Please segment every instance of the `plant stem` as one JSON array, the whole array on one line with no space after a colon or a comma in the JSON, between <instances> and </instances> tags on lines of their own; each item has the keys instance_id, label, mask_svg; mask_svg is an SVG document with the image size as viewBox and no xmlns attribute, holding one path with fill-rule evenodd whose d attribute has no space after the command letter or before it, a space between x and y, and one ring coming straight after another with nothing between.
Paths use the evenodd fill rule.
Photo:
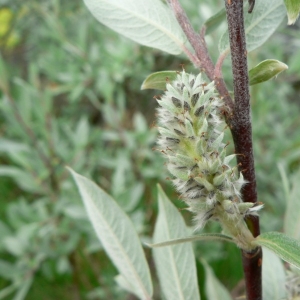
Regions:
<instances>
[{"instance_id":1,"label":"plant stem","mask_svg":"<svg viewBox=\"0 0 300 300\"><path fill-rule=\"evenodd\" d=\"M235 97L233 114L230 123L231 130L235 146L235 150L238 155L236 161L240 164L239 168L245 178L248 182L242 190L242 198L244 202L257 202L256 182L254 165L252 139L252 133L250 113L250 102L249 83L247 63L247 56L246 43L243 14L243 0L225 0L225 4L227 16L232 65L234 92ZM257 249L254 253L249 253L242 251L244 273L245 275L247 300L258 300L262 299L261 270L261 265L262 253L261 249ZM247 223L254 237L258 236L260 232L258 218L248 218Z\"/></svg>"},{"instance_id":2,"label":"plant stem","mask_svg":"<svg viewBox=\"0 0 300 300\"><path fill-rule=\"evenodd\" d=\"M167 1L175 16L178 22L195 52L194 57L190 54L185 51L191 60L195 65L199 69L204 72L211 81L215 80L216 88L221 96L223 97L225 105L229 110L233 110L233 102L229 94L224 81L222 77L215 77L215 68L210 56L207 50L206 43L204 38L205 34L205 28L203 28L201 34L196 33L193 28L185 12L180 4L178 0L167 0Z\"/></svg>"}]
</instances>

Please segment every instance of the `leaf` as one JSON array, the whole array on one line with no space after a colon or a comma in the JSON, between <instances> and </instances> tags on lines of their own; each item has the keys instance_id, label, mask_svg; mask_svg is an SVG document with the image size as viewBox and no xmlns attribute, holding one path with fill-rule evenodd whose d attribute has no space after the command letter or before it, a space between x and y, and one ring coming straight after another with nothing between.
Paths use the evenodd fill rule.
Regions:
<instances>
[{"instance_id":1,"label":"leaf","mask_svg":"<svg viewBox=\"0 0 300 300\"><path fill-rule=\"evenodd\" d=\"M284 218L284 231L287 235L292 237L298 240L300 240L300 187L299 182L300 176L300 172L297 172L294 176L292 182L292 187L289 193L289 196L287 200L287 206Z\"/></svg>"},{"instance_id":2,"label":"leaf","mask_svg":"<svg viewBox=\"0 0 300 300\"><path fill-rule=\"evenodd\" d=\"M222 8L221 10L211 17L205 22L203 26L207 27L206 28L205 34L207 35L214 31L224 20L225 22L226 16L226 12L225 8Z\"/></svg>"},{"instance_id":3,"label":"leaf","mask_svg":"<svg viewBox=\"0 0 300 300\"><path fill-rule=\"evenodd\" d=\"M290 25L294 24L299 16L300 10L300 1L298 0L284 0L285 5L286 7L288 18L288 25Z\"/></svg>"},{"instance_id":4,"label":"leaf","mask_svg":"<svg viewBox=\"0 0 300 300\"><path fill-rule=\"evenodd\" d=\"M30 277L28 278L22 282L18 288L18 291L14 297L13 300L24 300L27 295L28 292L33 282L33 277Z\"/></svg>"},{"instance_id":5,"label":"leaf","mask_svg":"<svg viewBox=\"0 0 300 300\"><path fill-rule=\"evenodd\" d=\"M281 300L286 298L285 289L285 285L286 279L284 267L282 261L271 251L264 247L263 252L263 264L262 269L263 291L263 299Z\"/></svg>"},{"instance_id":6,"label":"leaf","mask_svg":"<svg viewBox=\"0 0 300 300\"><path fill-rule=\"evenodd\" d=\"M277 60L273 59L268 59L261 62L249 71L249 83L250 85L254 85L269 80L288 68L289 67L285 64Z\"/></svg>"},{"instance_id":7,"label":"leaf","mask_svg":"<svg viewBox=\"0 0 300 300\"><path fill-rule=\"evenodd\" d=\"M177 75L177 72L175 71L162 71L160 72L156 72L151 74L146 78L142 84L141 89L141 90L148 89L154 89L166 91L166 84L176 79Z\"/></svg>"},{"instance_id":8,"label":"leaf","mask_svg":"<svg viewBox=\"0 0 300 300\"><path fill-rule=\"evenodd\" d=\"M6 166L2 165L4 166L0 166L0 177L2 176L6 176L11 178L16 181L19 186L23 189L30 192L37 193L45 193L45 192L41 186L40 182L29 173L19 168L11 166Z\"/></svg>"},{"instance_id":9,"label":"leaf","mask_svg":"<svg viewBox=\"0 0 300 300\"><path fill-rule=\"evenodd\" d=\"M220 241L225 241L235 243L233 239L230 237L222 234L216 233L203 233L205 234L201 234L193 236L183 238L168 240L168 241L152 244L145 244L151 248L155 248L167 246L180 244L189 242L198 241L213 241L211 240Z\"/></svg>"},{"instance_id":10,"label":"leaf","mask_svg":"<svg viewBox=\"0 0 300 300\"><path fill-rule=\"evenodd\" d=\"M214 273L212 269L207 263L206 261L202 260L201 261L204 267L205 271L206 278L205 279L205 285L206 295L208 300L232 300L232 298L229 293L228 291L223 285L217 278Z\"/></svg>"},{"instance_id":11,"label":"leaf","mask_svg":"<svg viewBox=\"0 0 300 300\"><path fill-rule=\"evenodd\" d=\"M132 223L126 214L120 208L112 198L93 182L69 169L78 187L90 220L98 237L107 253L122 276L130 283L132 288L131 292L135 294L140 298L150 300L152 295L152 283L150 273L140 241Z\"/></svg>"},{"instance_id":12,"label":"leaf","mask_svg":"<svg viewBox=\"0 0 300 300\"><path fill-rule=\"evenodd\" d=\"M4 278L8 280L12 280L13 278L16 274L15 270L15 266L11 263L7 261L0 259L0 277Z\"/></svg>"},{"instance_id":13,"label":"leaf","mask_svg":"<svg viewBox=\"0 0 300 300\"><path fill-rule=\"evenodd\" d=\"M15 141L3 138L0 138L0 152L6 153L9 154L12 152L27 151L29 150L29 146L24 143L15 142Z\"/></svg>"},{"instance_id":14,"label":"leaf","mask_svg":"<svg viewBox=\"0 0 300 300\"><path fill-rule=\"evenodd\" d=\"M1 89L4 93L8 93L9 87L8 80L8 76L6 66L3 58L1 54L0 57L0 91Z\"/></svg>"},{"instance_id":15,"label":"leaf","mask_svg":"<svg viewBox=\"0 0 300 300\"><path fill-rule=\"evenodd\" d=\"M181 49L185 41L182 31L170 9L159 0L121 0L84 0L85 4L96 19L108 27L140 44L159 49L168 53L176 55L181 53Z\"/></svg>"},{"instance_id":16,"label":"leaf","mask_svg":"<svg viewBox=\"0 0 300 300\"><path fill-rule=\"evenodd\" d=\"M164 295L167 300L176 300L191 299L196 300L200 298L197 281L197 276L195 264L195 260L192 245L188 243L161 248L157 248L153 249L154 258L161 287ZM185 236L189 233L182 216L178 211L178 210L170 201L165 194L160 186L158 186L159 215L156 222L154 234L154 240L156 243L164 240L168 240Z\"/></svg>"},{"instance_id":17,"label":"leaf","mask_svg":"<svg viewBox=\"0 0 300 300\"><path fill-rule=\"evenodd\" d=\"M285 234L277 232L268 232L260 235L252 242L254 245L266 247L272 251L282 259L300 269L300 242L297 240L287 236Z\"/></svg>"},{"instance_id":18,"label":"leaf","mask_svg":"<svg viewBox=\"0 0 300 300\"><path fill-rule=\"evenodd\" d=\"M0 298L1 300L5 298L7 299L6 297L15 291L18 287L15 283L14 283L10 285L5 288L0 290Z\"/></svg>"},{"instance_id":19,"label":"leaf","mask_svg":"<svg viewBox=\"0 0 300 300\"><path fill-rule=\"evenodd\" d=\"M273 33L282 21L285 15L285 9L282 0L256 0L255 8L251 14L247 13L247 9L248 8L244 7L244 12L245 20L244 22L246 38L247 48L248 53L252 51L262 45ZM219 49L220 53L229 51L229 44L228 31L226 31L221 38L219 42Z\"/></svg>"}]
</instances>

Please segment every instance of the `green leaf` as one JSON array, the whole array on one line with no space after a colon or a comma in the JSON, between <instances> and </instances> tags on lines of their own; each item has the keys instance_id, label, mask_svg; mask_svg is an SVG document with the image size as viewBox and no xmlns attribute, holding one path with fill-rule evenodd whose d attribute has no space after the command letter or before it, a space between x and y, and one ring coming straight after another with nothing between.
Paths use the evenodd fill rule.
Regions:
<instances>
[{"instance_id":1,"label":"green leaf","mask_svg":"<svg viewBox=\"0 0 300 300\"><path fill-rule=\"evenodd\" d=\"M7 261L0 259L0 277L4 278L8 280L12 280L16 275L16 270L15 266L11 263Z\"/></svg>"},{"instance_id":2,"label":"green leaf","mask_svg":"<svg viewBox=\"0 0 300 300\"><path fill-rule=\"evenodd\" d=\"M277 232L268 232L260 235L252 242L254 245L266 247L272 251L285 261L293 265L298 268L300 268L300 242L297 240L287 236L285 234Z\"/></svg>"},{"instance_id":3,"label":"green leaf","mask_svg":"<svg viewBox=\"0 0 300 300\"><path fill-rule=\"evenodd\" d=\"M13 299L11 300L24 300L27 295L30 288L33 282L34 277L30 277L28 278L22 282L18 288L18 290Z\"/></svg>"},{"instance_id":4,"label":"green leaf","mask_svg":"<svg viewBox=\"0 0 300 300\"><path fill-rule=\"evenodd\" d=\"M202 260L201 261L204 267L206 276L205 281L205 285L206 295L208 300L232 300L232 298L229 293L228 291L218 279L215 275L212 269L207 263L206 261Z\"/></svg>"},{"instance_id":5,"label":"green leaf","mask_svg":"<svg viewBox=\"0 0 300 300\"><path fill-rule=\"evenodd\" d=\"M166 90L166 84L176 79L177 75L177 72L175 71L159 71L161 72L156 72L151 74L146 78L142 84L141 89L141 90L148 89Z\"/></svg>"},{"instance_id":6,"label":"green leaf","mask_svg":"<svg viewBox=\"0 0 300 300\"><path fill-rule=\"evenodd\" d=\"M8 78L8 76L5 63L3 58L1 54L0 57L0 90L1 90L5 93L7 93L9 89Z\"/></svg>"},{"instance_id":7,"label":"green leaf","mask_svg":"<svg viewBox=\"0 0 300 300\"><path fill-rule=\"evenodd\" d=\"M155 248L167 246L180 244L189 242L200 241L213 241L211 240L219 241L223 241L235 243L233 239L230 237L222 234L216 233L203 233L205 234L201 234L193 236L182 238L174 239L158 243L152 244L145 244L151 248Z\"/></svg>"},{"instance_id":8,"label":"green leaf","mask_svg":"<svg viewBox=\"0 0 300 300\"><path fill-rule=\"evenodd\" d=\"M284 267L282 261L271 251L264 247L263 252L263 265L262 269L263 291L263 299L281 300L286 298L285 287L286 278L285 273Z\"/></svg>"},{"instance_id":9,"label":"green leaf","mask_svg":"<svg viewBox=\"0 0 300 300\"><path fill-rule=\"evenodd\" d=\"M287 235L292 237L298 240L300 240L300 187L299 183L300 177L300 171L299 171L293 176L292 183L292 187L288 195L287 202L287 206L284 218L284 231Z\"/></svg>"},{"instance_id":10,"label":"green leaf","mask_svg":"<svg viewBox=\"0 0 300 300\"><path fill-rule=\"evenodd\" d=\"M298 0L284 0L285 5L286 7L288 18L288 25L290 25L294 24L299 16L300 10L300 1Z\"/></svg>"},{"instance_id":11,"label":"green leaf","mask_svg":"<svg viewBox=\"0 0 300 300\"><path fill-rule=\"evenodd\" d=\"M5 298L7 299L6 297L12 293L18 288L17 284L14 283L1 290L0 291L0 298L1 300Z\"/></svg>"},{"instance_id":12,"label":"green leaf","mask_svg":"<svg viewBox=\"0 0 300 300\"><path fill-rule=\"evenodd\" d=\"M87 7L97 20L115 31L131 39L136 42L149 47L157 48L168 53L176 55L181 53L182 46L186 42L182 31L173 14L168 7L159 0L121 0L84 0Z\"/></svg>"},{"instance_id":13,"label":"green leaf","mask_svg":"<svg viewBox=\"0 0 300 300\"><path fill-rule=\"evenodd\" d=\"M131 285L131 292L135 294L140 298L150 300L152 295L152 283L149 270L142 247L134 227L131 221L112 198L93 182L69 169L78 187L90 220L98 237L107 253L120 273Z\"/></svg>"},{"instance_id":14,"label":"green leaf","mask_svg":"<svg viewBox=\"0 0 300 300\"><path fill-rule=\"evenodd\" d=\"M277 60L273 59L268 59L261 62L249 71L249 83L250 85L254 85L269 80L288 68L289 67L285 64Z\"/></svg>"},{"instance_id":15,"label":"green leaf","mask_svg":"<svg viewBox=\"0 0 300 300\"><path fill-rule=\"evenodd\" d=\"M154 258L160 283L165 299L170 300L179 299L177 300L190 299L196 300L200 298L197 281L197 276L195 264L195 260L192 245L188 243L167 247L153 249ZM188 235L188 231L183 218L176 207L172 204L165 194L160 186L158 188L159 214L155 225L154 238L154 242L159 242L182 237Z\"/></svg>"},{"instance_id":16,"label":"green leaf","mask_svg":"<svg viewBox=\"0 0 300 300\"><path fill-rule=\"evenodd\" d=\"M23 189L30 192L35 193L45 193L45 191L41 186L40 182L29 173L19 168L12 166L6 166L2 165L4 166L0 166L0 177L2 176L6 176L11 178L16 181L17 184Z\"/></svg>"},{"instance_id":17,"label":"green leaf","mask_svg":"<svg viewBox=\"0 0 300 300\"><path fill-rule=\"evenodd\" d=\"M205 22L203 26L207 27L206 28L205 35L209 34L215 30L224 20L225 22L226 16L226 12L225 8L222 8L221 10L211 17Z\"/></svg>"},{"instance_id":18,"label":"green leaf","mask_svg":"<svg viewBox=\"0 0 300 300\"><path fill-rule=\"evenodd\" d=\"M246 40L248 53L252 51L262 45L273 33L282 21L285 15L285 8L282 0L256 0L255 8L251 14L247 13L247 6L244 7L245 25ZM219 49L220 53L229 51L229 44L228 31L226 31L221 38L219 42Z\"/></svg>"}]
</instances>

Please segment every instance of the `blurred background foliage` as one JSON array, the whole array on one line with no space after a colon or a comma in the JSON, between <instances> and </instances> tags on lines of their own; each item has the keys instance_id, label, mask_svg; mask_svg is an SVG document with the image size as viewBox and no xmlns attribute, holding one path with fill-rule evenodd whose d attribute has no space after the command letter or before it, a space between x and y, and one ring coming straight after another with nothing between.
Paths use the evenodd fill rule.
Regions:
<instances>
[{"instance_id":1,"label":"blurred background foliage","mask_svg":"<svg viewBox=\"0 0 300 300\"><path fill-rule=\"evenodd\" d=\"M10 1L0 0L0 233L0 299L91 299L136 299L118 288L113 280L117 272L103 251L87 218L77 190L65 166L70 166L77 172L92 179L113 196L133 221L143 241L150 240L157 213L156 182L160 182L179 208L183 207L168 180L163 158L154 148L157 132L155 128L155 91L140 91L140 85L149 73L161 70L180 70L182 63L188 71L196 72L184 56L173 57L138 45L120 36L96 22L81 1L42 0ZM289 65L289 70L275 80L253 87L251 91L253 112L253 129L259 200L266 204L261 216L262 230L282 230L286 200L278 163L285 174L299 178L300 146L299 122L300 54L300 34L299 24L291 27L283 25L264 46L249 55L249 68L263 60L272 57ZM215 273L234 294L242 284L242 273L239 250L235 246L210 242L203 244L195 244L196 255L207 260L214 269ZM222 1L199 2L198 6L192 1L186 1L185 6L196 28L222 7ZM216 45L223 27L206 37L214 60L218 55ZM231 87L230 62L228 58L223 69L227 84ZM154 274L151 253L145 250ZM203 275L203 268L198 263L199 281ZM210 224L206 230L217 230L216 224ZM189 224L191 217L183 211ZM158 286L155 299L160 299Z\"/></svg>"}]
</instances>

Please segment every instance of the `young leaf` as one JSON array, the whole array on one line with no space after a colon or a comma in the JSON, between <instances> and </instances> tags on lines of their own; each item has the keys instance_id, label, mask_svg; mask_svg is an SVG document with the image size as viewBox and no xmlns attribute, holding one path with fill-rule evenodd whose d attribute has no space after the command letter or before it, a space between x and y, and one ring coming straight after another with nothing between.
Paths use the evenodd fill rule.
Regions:
<instances>
[{"instance_id":1,"label":"young leaf","mask_svg":"<svg viewBox=\"0 0 300 300\"><path fill-rule=\"evenodd\" d=\"M191 243L185 243L185 244L153 249L153 253L160 282L164 296L168 300L200 299L197 281L197 277L195 263L195 259ZM188 231L183 218L176 207L172 204L165 194L160 186L158 188L159 214L155 227L154 238L154 242L159 242L182 237L188 235Z\"/></svg>"},{"instance_id":2,"label":"young leaf","mask_svg":"<svg viewBox=\"0 0 300 300\"><path fill-rule=\"evenodd\" d=\"M115 31L131 39L136 42L149 47L157 48L168 53L176 55L181 53L181 49L185 41L182 31L173 14L163 2L159 0L121 0L84 0L87 7L97 20Z\"/></svg>"},{"instance_id":3,"label":"young leaf","mask_svg":"<svg viewBox=\"0 0 300 300\"><path fill-rule=\"evenodd\" d=\"M282 261L271 251L264 247L263 252L263 264L262 269L263 291L263 299L281 300L286 298L285 287L286 278L285 273L284 267Z\"/></svg>"},{"instance_id":4,"label":"young leaf","mask_svg":"<svg viewBox=\"0 0 300 300\"><path fill-rule=\"evenodd\" d=\"M300 172L298 172L294 175L292 183L292 187L289 193L287 201L287 207L284 218L284 231L287 235L292 237L298 240L300 240L300 200L299 202L300 196L300 187L299 182L300 176Z\"/></svg>"},{"instance_id":5,"label":"young leaf","mask_svg":"<svg viewBox=\"0 0 300 300\"><path fill-rule=\"evenodd\" d=\"M28 292L33 282L34 277L30 277L23 281L18 288L18 290L13 299L11 300L24 300L27 295Z\"/></svg>"},{"instance_id":6,"label":"young leaf","mask_svg":"<svg viewBox=\"0 0 300 300\"><path fill-rule=\"evenodd\" d=\"M216 233L203 233L205 234L201 234L193 236L182 238L175 239L162 242L153 244L145 244L151 248L155 248L167 246L196 241L213 241L211 240L219 241L223 241L235 243L233 239L230 237L222 234Z\"/></svg>"},{"instance_id":7,"label":"young leaf","mask_svg":"<svg viewBox=\"0 0 300 300\"><path fill-rule=\"evenodd\" d=\"M288 68L289 67L285 64L277 60L273 59L268 59L261 62L249 71L249 83L250 85L254 85L269 80Z\"/></svg>"},{"instance_id":8,"label":"young leaf","mask_svg":"<svg viewBox=\"0 0 300 300\"><path fill-rule=\"evenodd\" d=\"M141 244L133 225L128 217L120 208L114 200L99 187L91 181L69 169L78 187L90 220L102 245L120 273L131 285L131 292L135 294L141 299L145 299L150 300L152 295L152 283L149 270Z\"/></svg>"},{"instance_id":9,"label":"young leaf","mask_svg":"<svg viewBox=\"0 0 300 300\"><path fill-rule=\"evenodd\" d=\"M205 285L206 295L208 300L232 300L232 298L229 293L228 291L218 279L215 275L212 269L207 263L206 261L202 260L201 261L204 267L205 271L206 278L205 279Z\"/></svg>"},{"instance_id":10,"label":"young leaf","mask_svg":"<svg viewBox=\"0 0 300 300\"><path fill-rule=\"evenodd\" d=\"M251 14L247 14L247 7L244 8L246 41L247 45L247 49L248 53L252 51L262 45L273 33L282 21L285 15L285 9L282 0L256 0L255 8ZM226 31L221 38L219 42L219 47L220 53L227 51L229 51L229 44L228 31Z\"/></svg>"},{"instance_id":11,"label":"young leaf","mask_svg":"<svg viewBox=\"0 0 300 300\"><path fill-rule=\"evenodd\" d=\"M9 88L8 81L8 76L6 68L4 61L4 58L3 60L2 55L0 55L0 90L1 90L5 93L7 93Z\"/></svg>"},{"instance_id":12,"label":"young leaf","mask_svg":"<svg viewBox=\"0 0 300 300\"><path fill-rule=\"evenodd\" d=\"M225 22L226 16L226 12L225 8L222 8L221 10L211 17L202 25L206 27L205 35L209 34L215 30L224 20Z\"/></svg>"},{"instance_id":13,"label":"young leaf","mask_svg":"<svg viewBox=\"0 0 300 300\"><path fill-rule=\"evenodd\" d=\"M266 247L272 251L285 261L293 265L298 268L300 268L300 242L297 240L287 236L285 234L277 232L268 232L260 235L252 242L254 245Z\"/></svg>"},{"instance_id":14,"label":"young leaf","mask_svg":"<svg viewBox=\"0 0 300 300\"><path fill-rule=\"evenodd\" d=\"M177 72L175 71L162 71L160 72L156 72L151 74L146 78L142 84L141 89L141 90L148 89L166 90L166 84L171 81L175 80L177 76Z\"/></svg>"},{"instance_id":15,"label":"young leaf","mask_svg":"<svg viewBox=\"0 0 300 300\"><path fill-rule=\"evenodd\" d=\"M290 25L294 24L299 16L300 10L300 1L298 0L284 0L285 5L287 10L288 20L288 25Z\"/></svg>"},{"instance_id":16,"label":"young leaf","mask_svg":"<svg viewBox=\"0 0 300 300\"><path fill-rule=\"evenodd\" d=\"M14 283L10 285L5 288L0 290L0 300L4 299L6 298L7 300L7 296L13 293L18 287L18 285Z\"/></svg>"}]
</instances>

